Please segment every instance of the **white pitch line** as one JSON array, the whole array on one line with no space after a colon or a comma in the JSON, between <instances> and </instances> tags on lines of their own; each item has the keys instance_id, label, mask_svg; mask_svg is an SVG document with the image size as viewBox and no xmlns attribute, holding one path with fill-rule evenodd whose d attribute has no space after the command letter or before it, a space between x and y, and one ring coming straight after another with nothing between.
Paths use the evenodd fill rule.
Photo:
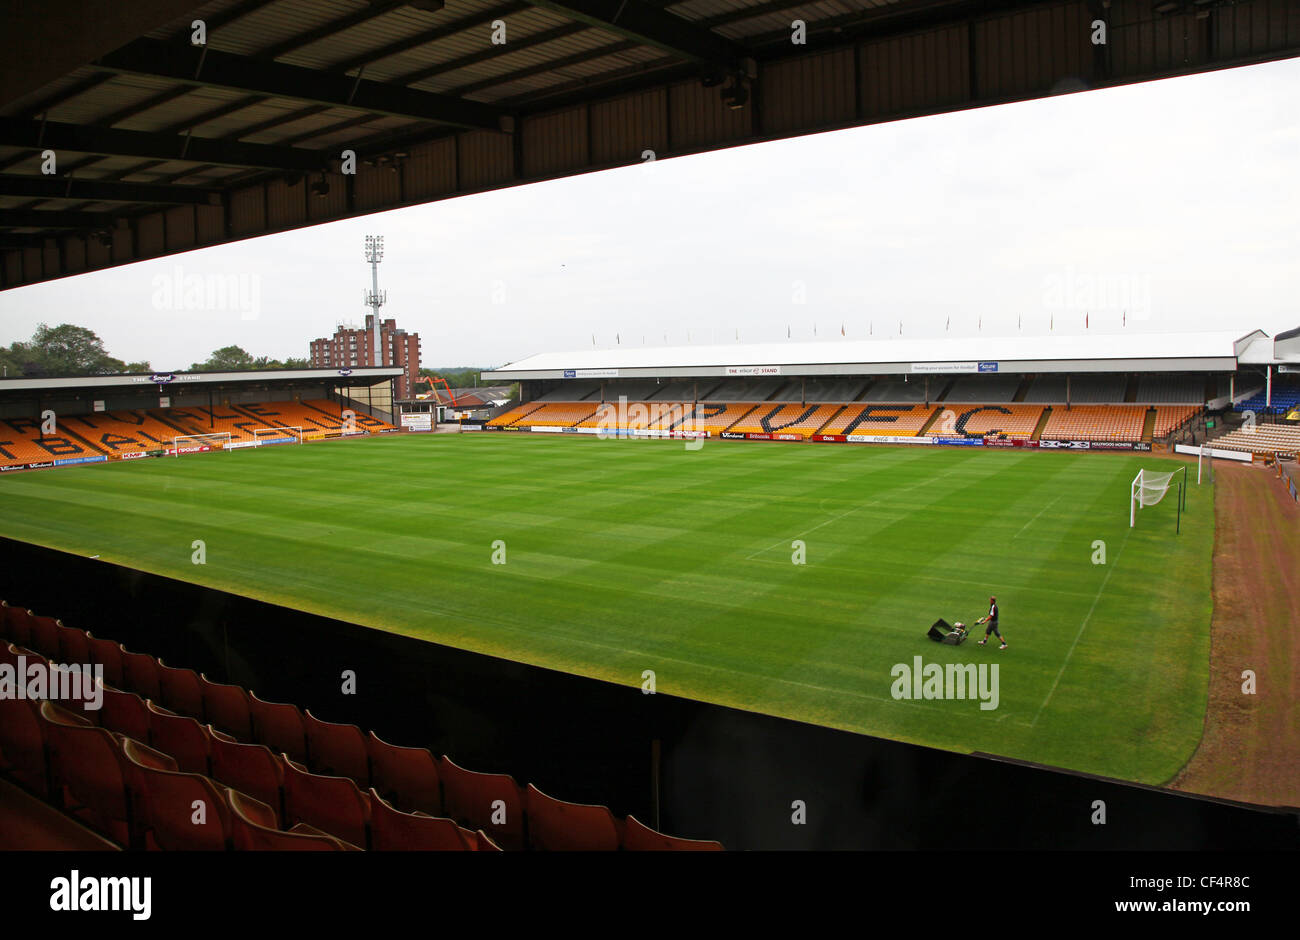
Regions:
<instances>
[{"instance_id":1,"label":"white pitch line","mask_svg":"<svg viewBox=\"0 0 1300 940\"><path fill-rule=\"evenodd\" d=\"M1028 522L1023 526L1013 538L1017 538L1045 512L1053 505L1062 498L1064 494L1060 494L1050 503L1045 506Z\"/></svg>"},{"instance_id":2,"label":"white pitch line","mask_svg":"<svg viewBox=\"0 0 1300 940\"><path fill-rule=\"evenodd\" d=\"M859 504L834 517L823 522L793 537L795 539L802 539L812 532L824 526L843 518L852 513L862 509L880 504L880 499L874 499L868 502ZM891 497L922 485L929 484L954 473L963 467L959 465L933 479L926 479L892 492ZM757 556L787 543L785 538L764 548L757 550L747 557L746 560L752 560Z\"/></svg>"},{"instance_id":3,"label":"white pitch line","mask_svg":"<svg viewBox=\"0 0 1300 940\"><path fill-rule=\"evenodd\" d=\"M1036 726L1036 722L1049 702L1067 667L1074 651L1108 583L1111 576L1118 567L1118 563L1128 539L1127 531L1125 536L1113 564L1109 565L1109 569L1086 616L1083 621L1047 696L1029 726Z\"/></svg>"}]
</instances>

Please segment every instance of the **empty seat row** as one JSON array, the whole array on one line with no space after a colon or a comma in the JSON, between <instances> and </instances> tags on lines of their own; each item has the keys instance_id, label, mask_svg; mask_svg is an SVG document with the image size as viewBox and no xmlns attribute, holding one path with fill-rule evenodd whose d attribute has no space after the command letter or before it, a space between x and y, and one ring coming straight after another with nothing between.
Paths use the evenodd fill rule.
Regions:
<instances>
[{"instance_id":1,"label":"empty seat row","mask_svg":"<svg viewBox=\"0 0 1300 940\"><path fill-rule=\"evenodd\" d=\"M325 802L350 815L321 828L338 838L355 842L369 832L355 810L364 808L366 791L396 812L451 819L508 848L585 848L596 844L617 847L722 848L716 843L677 839L617 821L606 807L588 807L548 798L534 787L521 789L510 775L479 773L459 767L448 757L436 758L427 749L396 746L354 725L325 721L294 705L265 701L243 687L214 682L201 673L176 667L58 622L0 602L0 633L20 645L0 648L13 658L20 647L70 663L92 663L102 667L98 721L103 728L169 755L176 772L208 777L272 808L285 821L318 825L328 817L301 812L306 777L317 788L334 789ZM600 837L549 819L568 814L601 831ZM292 780L298 780L297 803L290 803ZM605 817L616 822L612 828L594 821Z\"/></svg>"},{"instance_id":2,"label":"empty seat row","mask_svg":"<svg viewBox=\"0 0 1300 940\"><path fill-rule=\"evenodd\" d=\"M48 702L7 699L0 703L0 769L33 792L48 799L90 827L125 846L144 849L181 850L266 849L478 850L496 848L486 836L462 830L453 821L397 811L373 790L363 795L349 779L315 775L282 757L283 796L274 794L271 803L228 785L227 781L188 769L160 741L151 746Z\"/></svg>"}]
</instances>

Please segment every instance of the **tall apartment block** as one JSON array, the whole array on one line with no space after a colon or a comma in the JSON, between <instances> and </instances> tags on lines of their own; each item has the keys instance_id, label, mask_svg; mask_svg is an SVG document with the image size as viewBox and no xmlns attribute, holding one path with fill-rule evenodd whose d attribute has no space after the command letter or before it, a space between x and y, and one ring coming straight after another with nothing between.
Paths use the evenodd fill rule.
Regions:
<instances>
[{"instance_id":1,"label":"tall apartment block","mask_svg":"<svg viewBox=\"0 0 1300 940\"><path fill-rule=\"evenodd\" d=\"M401 367L404 374L397 379L395 393L397 399L408 399L413 397L420 366L420 336L397 327L395 319L382 320L380 324L380 358L374 357L374 315L367 314L364 329L340 325L332 338L320 338L310 342L310 363L315 368L348 368L373 365Z\"/></svg>"}]
</instances>

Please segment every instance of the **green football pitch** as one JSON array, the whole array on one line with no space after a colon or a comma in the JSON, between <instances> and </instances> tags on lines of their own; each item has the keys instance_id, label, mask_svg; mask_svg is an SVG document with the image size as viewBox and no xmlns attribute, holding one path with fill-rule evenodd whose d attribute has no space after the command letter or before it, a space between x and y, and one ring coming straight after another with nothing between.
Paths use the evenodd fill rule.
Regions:
<instances>
[{"instance_id":1,"label":"green football pitch","mask_svg":"<svg viewBox=\"0 0 1300 940\"><path fill-rule=\"evenodd\" d=\"M1128 494L1135 473L1183 466L1148 455L710 441L694 452L679 442L495 434L398 437L265 448L0 476L0 534L395 632L636 687L651 669L657 691L956 751L979 751L1148 783L1164 783L1180 769L1200 740L1207 693L1214 521L1212 487L1192 484L1178 535L1172 494L1129 526ZM977 699L895 699L897 664L911 669L918 655L926 664L998 664L998 707L982 710ZM925 635L934 619L971 622L986 612L989 594L997 594L1008 647L934 644Z\"/></svg>"}]
</instances>

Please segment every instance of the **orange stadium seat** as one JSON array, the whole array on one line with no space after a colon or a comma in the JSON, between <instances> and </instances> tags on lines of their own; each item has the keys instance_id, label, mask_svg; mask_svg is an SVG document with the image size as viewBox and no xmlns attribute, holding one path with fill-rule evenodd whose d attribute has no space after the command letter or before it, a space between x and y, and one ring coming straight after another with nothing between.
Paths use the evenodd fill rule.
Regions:
<instances>
[{"instance_id":1,"label":"orange stadium seat","mask_svg":"<svg viewBox=\"0 0 1300 940\"><path fill-rule=\"evenodd\" d=\"M505 412L490 419L487 423L494 426L507 426L543 406L541 402L529 402L514 407Z\"/></svg>"},{"instance_id":2,"label":"orange stadium seat","mask_svg":"<svg viewBox=\"0 0 1300 940\"><path fill-rule=\"evenodd\" d=\"M1002 403L986 405L958 403L941 405L939 416L928 432L930 436L969 436L1027 440L1031 438L1044 412L1044 406L1039 404L1022 404Z\"/></svg>"},{"instance_id":3,"label":"orange stadium seat","mask_svg":"<svg viewBox=\"0 0 1300 940\"><path fill-rule=\"evenodd\" d=\"M730 429L737 432L766 433L798 433L805 437L815 433L841 410L842 405L813 405L793 404L779 405L763 403Z\"/></svg>"},{"instance_id":4,"label":"orange stadium seat","mask_svg":"<svg viewBox=\"0 0 1300 940\"><path fill-rule=\"evenodd\" d=\"M563 427L574 426L593 415L598 407L597 403L548 403L515 421L512 425L520 427L553 426Z\"/></svg>"},{"instance_id":5,"label":"orange stadium seat","mask_svg":"<svg viewBox=\"0 0 1300 940\"><path fill-rule=\"evenodd\" d=\"M352 420L358 430L373 432L393 430L393 426L354 407L345 409L340 403L323 399L314 399L302 402L303 409L298 412L304 421L319 420L327 425L332 422L337 422L336 427L342 427L345 422L343 411L348 410L353 412ZM323 417L316 419L316 414Z\"/></svg>"},{"instance_id":6,"label":"orange stadium seat","mask_svg":"<svg viewBox=\"0 0 1300 940\"><path fill-rule=\"evenodd\" d=\"M874 402L864 405L848 405L817 433L842 435L857 434L880 436L917 436L940 406L915 403L892 404Z\"/></svg>"},{"instance_id":7,"label":"orange stadium seat","mask_svg":"<svg viewBox=\"0 0 1300 940\"><path fill-rule=\"evenodd\" d=\"M754 403L737 403L701 402L696 404L694 412L691 417L694 430L706 432L713 436L731 428L733 424L745 417L758 406Z\"/></svg>"},{"instance_id":8,"label":"orange stadium seat","mask_svg":"<svg viewBox=\"0 0 1300 940\"><path fill-rule=\"evenodd\" d=\"M44 463L67 458L104 457L103 453L67 432L47 435L42 433L40 420L21 418L0 419L0 465L14 466L30 463Z\"/></svg>"},{"instance_id":9,"label":"orange stadium seat","mask_svg":"<svg viewBox=\"0 0 1300 940\"><path fill-rule=\"evenodd\" d=\"M1147 406L1121 405L1075 405L1068 409L1061 406L1054 407L1043 430L1042 438L1049 440L1121 441L1140 441L1147 412Z\"/></svg>"},{"instance_id":10,"label":"orange stadium seat","mask_svg":"<svg viewBox=\"0 0 1300 940\"><path fill-rule=\"evenodd\" d=\"M1201 407L1194 405L1157 405L1156 410L1156 419L1154 425L1153 434L1155 438L1164 438L1180 427L1184 423L1201 412Z\"/></svg>"},{"instance_id":11,"label":"orange stadium seat","mask_svg":"<svg viewBox=\"0 0 1300 940\"><path fill-rule=\"evenodd\" d=\"M139 453L168 446L174 437L185 432L142 411L119 411L70 416L60 419L63 425L106 454Z\"/></svg>"}]
</instances>

